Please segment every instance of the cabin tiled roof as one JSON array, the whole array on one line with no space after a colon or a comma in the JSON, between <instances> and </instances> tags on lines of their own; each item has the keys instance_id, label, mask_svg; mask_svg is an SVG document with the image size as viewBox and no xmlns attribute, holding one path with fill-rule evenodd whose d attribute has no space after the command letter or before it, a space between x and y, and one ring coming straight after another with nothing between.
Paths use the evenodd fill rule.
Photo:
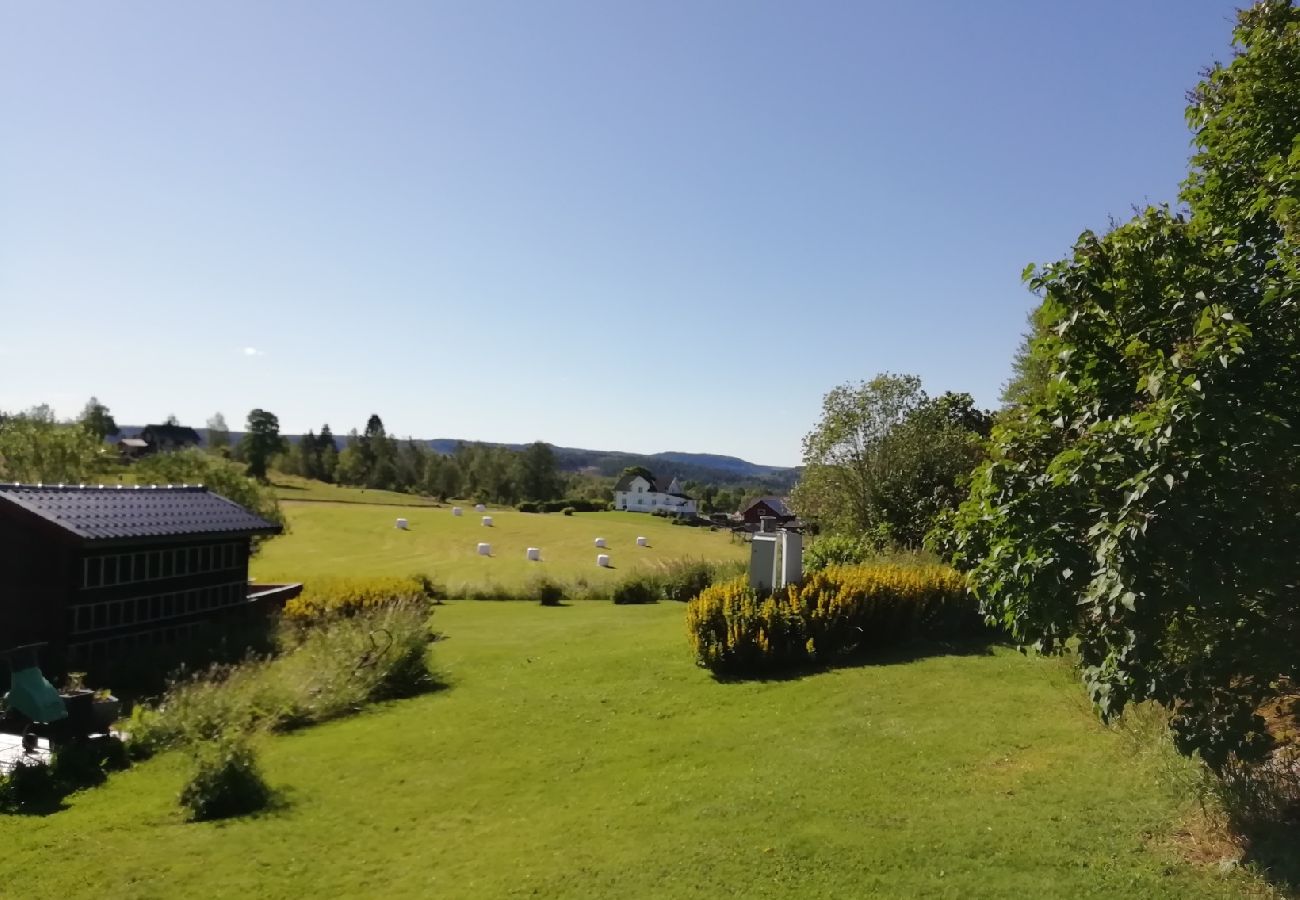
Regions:
<instances>
[{"instance_id":1,"label":"cabin tiled roof","mask_svg":"<svg viewBox=\"0 0 1300 900\"><path fill-rule=\"evenodd\" d=\"M215 534L248 536L279 533L281 528L231 501L200 486L164 487L96 487L0 484L0 513L6 505L21 510L55 525L83 541L172 538Z\"/></svg>"}]
</instances>

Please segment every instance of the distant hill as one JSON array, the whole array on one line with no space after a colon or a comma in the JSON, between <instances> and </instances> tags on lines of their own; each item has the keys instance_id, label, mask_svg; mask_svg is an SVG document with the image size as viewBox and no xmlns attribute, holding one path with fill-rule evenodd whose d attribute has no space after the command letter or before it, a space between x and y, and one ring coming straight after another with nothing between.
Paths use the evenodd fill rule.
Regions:
<instances>
[{"instance_id":1,"label":"distant hill","mask_svg":"<svg viewBox=\"0 0 1300 900\"><path fill-rule=\"evenodd\" d=\"M722 485L735 484L763 484L775 493L783 493L793 486L798 476L798 470L794 468L762 465L726 455L672 451L646 455L620 451L610 451L563 447L554 447L557 463L564 471L586 471L605 476L617 476L628 466L645 466L658 476ZM446 455L451 454L459 443L475 443L467 440L441 438L421 441L434 451ZM121 426L118 438L137 436L144 426ZM484 442L517 450L524 448L524 444L499 444ZM336 445L341 449L346 443L346 436L335 435ZM231 431L231 443L238 442L242 436L241 432ZM288 434L285 438L295 443L302 435ZM198 428L199 436L206 441L206 429Z\"/></svg>"}]
</instances>

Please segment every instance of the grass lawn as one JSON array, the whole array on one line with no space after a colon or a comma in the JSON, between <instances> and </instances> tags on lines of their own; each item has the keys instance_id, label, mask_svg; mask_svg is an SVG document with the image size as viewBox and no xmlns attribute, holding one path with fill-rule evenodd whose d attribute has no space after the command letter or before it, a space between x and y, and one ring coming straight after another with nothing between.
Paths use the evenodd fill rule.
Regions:
<instances>
[{"instance_id":1,"label":"grass lawn","mask_svg":"<svg viewBox=\"0 0 1300 900\"><path fill-rule=\"evenodd\" d=\"M990 654L903 659L783 681L719 684L691 664L684 642L681 605L621 607L595 602L563 607L463 602L439 609L434 619L447 638L432 649L450 689L291 735L263 739L262 758L269 781L283 793L279 809L223 824L184 824L176 801L187 763L175 753L153 760L70 799L70 808L46 817L0 817L5 896L28 898L266 898L310 896L402 898L612 897L627 898L1099 897L1172 898L1240 897L1253 886L1245 875L1187 866L1162 848L1179 810L1117 736L1100 728L1062 666L1000 649Z\"/></svg>"},{"instance_id":2,"label":"grass lawn","mask_svg":"<svg viewBox=\"0 0 1300 900\"><path fill-rule=\"evenodd\" d=\"M253 563L252 576L263 581L302 580L309 575L406 575L425 572L452 589L466 584L518 586L541 574L565 581L584 575L591 583L612 582L636 568L685 557L713 560L747 559L747 546L732 542L728 533L670 525L666 519L628 512L578 513L574 515L521 513L513 510L491 510L495 526L483 527L472 506L466 507L464 517L453 517L450 507L402 510L351 503L288 503L283 504L292 531L265 544ZM609 553L615 570L601 569L594 564L599 552ZM543 562L533 563L524 558L527 547L540 547ZM475 546L481 541L492 543L493 557L478 557ZM398 515L410 520L408 532L394 528ZM599 551L592 544L596 536L607 538L608 550ZM647 536L651 546L642 549L635 545L636 536Z\"/></svg>"}]
</instances>

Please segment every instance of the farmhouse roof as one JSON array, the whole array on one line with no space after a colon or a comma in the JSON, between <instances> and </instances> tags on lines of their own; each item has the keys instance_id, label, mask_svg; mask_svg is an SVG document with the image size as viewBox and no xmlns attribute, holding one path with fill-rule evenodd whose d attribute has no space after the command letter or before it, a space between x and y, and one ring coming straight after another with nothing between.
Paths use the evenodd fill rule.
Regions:
<instances>
[{"instance_id":1,"label":"farmhouse roof","mask_svg":"<svg viewBox=\"0 0 1300 900\"><path fill-rule=\"evenodd\" d=\"M0 511L15 510L40 519L85 542L223 535L246 536L280 533L281 527L258 516L238 504L199 486L166 487L97 487L26 485L0 485Z\"/></svg>"},{"instance_id":2,"label":"farmhouse roof","mask_svg":"<svg viewBox=\"0 0 1300 900\"><path fill-rule=\"evenodd\" d=\"M613 490L620 491L625 491L630 490L632 481L637 478L644 478L644 476L633 474L623 474L617 481ZM655 480L652 476L649 480L650 486L652 490L656 490L656 484Z\"/></svg>"}]
</instances>

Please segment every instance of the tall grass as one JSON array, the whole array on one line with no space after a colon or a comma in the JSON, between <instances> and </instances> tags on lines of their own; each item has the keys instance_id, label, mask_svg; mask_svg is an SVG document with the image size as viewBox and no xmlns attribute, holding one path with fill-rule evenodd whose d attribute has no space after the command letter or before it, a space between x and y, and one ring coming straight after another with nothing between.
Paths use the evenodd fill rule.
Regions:
<instances>
[{"instance_id":1,"label":"tall grass","mask_svg":"<svg viewBox=\"0 0 1300 900\"><path fill-rule=\"evenodd\" d=\"M157 705L136 707L128 724L133 754L140 757L165 748L195 744L263 730L284 730L349 715L376 701L415 694L435 686L428 660L429 633L427 611L422 605L400 602L363 609L353 615L306 627L285 622L279 634L280 650L277 655L250 658L235 665L218 665L173 681Z\"/></svg>"}]
</instances>

